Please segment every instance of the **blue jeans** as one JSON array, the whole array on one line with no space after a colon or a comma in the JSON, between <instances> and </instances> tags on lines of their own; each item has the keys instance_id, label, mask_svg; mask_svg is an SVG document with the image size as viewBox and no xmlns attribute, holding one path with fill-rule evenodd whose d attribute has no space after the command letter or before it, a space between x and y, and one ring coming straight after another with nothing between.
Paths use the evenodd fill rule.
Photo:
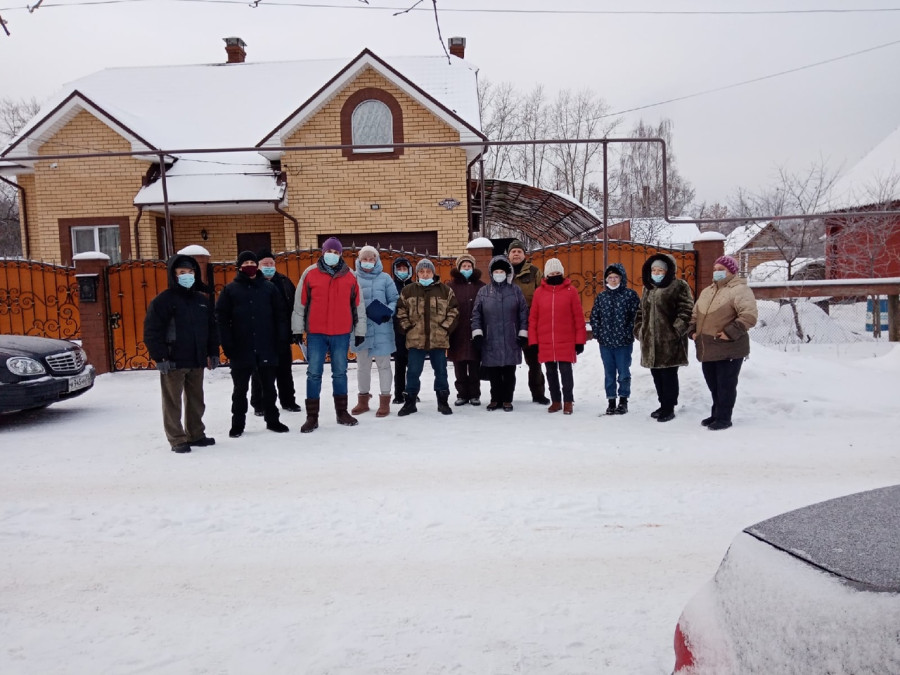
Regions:
<instances>
[{"instance_id":1,"label":"blue jeans","mask_svg":"<svg viewBox=\"0 0 900 675\"><path fill-rule=\"evenodd\" d=\"M434 391L449 391L446 350L442 349L427 350L411 348L408 351L408 362L406 384L406 392L411 396L415 396L420 391L420 377L423 370L426 354L430 359L434 374Z\"/></svg>"},{"instance_id":2,"label":"blue jeans","mask_svg":"<svg viewBox=\"0 0 900 675\"><path fill-rule=\"evenodd\" d=\"M632 345L620 347L610 347L600 346L600 352L605 374L605 391L607 400L616 398L617 394L616 384L618 381L618 396L624 398L630 398L631 379L630 370L632 359Z\"/></svg>"},{"instance_id":3,"label":"blue jeans","mask_svg":"<svg viewBox=\"0 0 900 675\"><path fill-rule=\"evenodd\" d=\"M350 334L332 335L309 333L307 337L307 356L308 360L306 394L306 399L319 399L320 395L326 355L330 352L331 360L332 386L334 396L346 396L348 392L347 374L348 354Z\"/></svg>"}]
</instances>

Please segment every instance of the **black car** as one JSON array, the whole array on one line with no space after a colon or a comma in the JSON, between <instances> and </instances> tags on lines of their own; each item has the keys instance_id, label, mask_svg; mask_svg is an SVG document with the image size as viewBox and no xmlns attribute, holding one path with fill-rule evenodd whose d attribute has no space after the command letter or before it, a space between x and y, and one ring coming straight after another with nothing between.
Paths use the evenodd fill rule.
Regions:
<instances>
[{"instance_id":1,"label":"black car","mask_svg":"<svg viewBox=\"0 0 900 675\"><path fill-rule=\"evenodd\" d=\"M44 407L53 403L80 395L92 388L95 377L95 370L87 361L86 353L80 346L70 341L31 336L0 335L0 413L6 413Z\"/></svg>"}]
</instances>

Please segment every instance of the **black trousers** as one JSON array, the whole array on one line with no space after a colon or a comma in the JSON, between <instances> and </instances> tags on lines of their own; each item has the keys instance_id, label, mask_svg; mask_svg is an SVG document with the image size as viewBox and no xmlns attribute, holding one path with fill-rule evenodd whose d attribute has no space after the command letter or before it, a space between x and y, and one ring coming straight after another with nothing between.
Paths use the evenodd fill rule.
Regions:
<instances>
[{"instance_id":1,"label":"black trousers","mask_svg":"<svg viewBox=\"0 0 900 675\"><path fill-rule=\"evenodd\" d=\"M275 380L278 400L282 407L286 407L296 405L296 393L292 370L292 356L290 342L284 347L279 348L279 362L275 372ZM263 410L262 386L258 375L255 370L251 378L250 403L254 410Z\"/></svg>"},{"instance_id":2,"label":"black trousers","mask_svg":"<svg viewBox=\"0 0 900 675\"><path fill-rule=\"evenodd\" d=\"M547 382L549 387L551 400L555 402L563 401L568 402L574 402L573 393L574 384L572 362L547 362L545 365L547 376ZM560 376L562 381L562 391L560 391Z\"/></svg>"},{"instance_id":3,"label":"black trousers","mask_svg":"<svg viewBox=\"0 0 900 675\"><path fill-rule=\"evenodd\" d=\"M538 359L538 345L530 345L523 349L523 355L528 368L528 386L533 398L543 398L545 395L545 380L541 365Z\"/></svg>"},{"instance_id":4,"label":"black trousers","mask_svg":"<svg viewBox=\"0 0 900 675\"><path fill-rule=\"evenodd\" d=\"M248 407L247 395L251 378L255 371L258 375L262 391L264 418L267 423L278 422L280 417L276 403L275 381L276 371L276 366L244 367L237 367L231 366L231 375L233 383L232 406L232 428L244 429Z\"/></svg>"},{"instance_id":5,"label":"black trousers","mask_svg":"<svg viewBox=\"0 0 900 675\"><path fill-rule=\"evenodd\" d=\"M736 399L736 391L739 375L743 362L742 358L717 361L703 362L702 367L703 374L712 396L712 403L711 416L717 420L725 422L731 422L732 414Z\"/></svg>"},{"instance_id":6,"label":"black trousers","mask_svg":"<svg viewBox=\"0 0 900 675\"><path fill-rule=\"evenodd\" d=\"M668 368L651 368L651 372L657 392L658 400L662 409L669 411L673 411L678 402L679 390L678 367L670 367Z\"/></svg>"},{"instance_id":7,"label":"black trousers","mask_svg":"<svg viewBox=\"0 0 900 675\"><path fill-rule=\"evenodd\" d=\"M405 391L406 383L406 377L408 365L408 357L409 353L407 348L398 346L394 355L394 381L395 395L401 394Z\"/></svg>"},{"instance_id":8,"label":"black trousers","mask_svg":"<svg viewBox=\"0 0 900 675\"><path fill-rule=\"evenodd\" d=\"M480 398L481 394L481 387L480 382L481 372L480 361L470 360L454 361L455 387L459 398L468 400L474 398Z\"/></svg>"},{"instance_id":9,"label":"black trousers","mask_svg":"<svg viewBox=\"0 0 900 675\"><path fill-rule=\"evenodd\" d=\"M506 366L482 367L482 369L488 372L490 384L490 398L492 402L503 403L511 403L513 399L516 383L516 365Z\"/></svg>"}]
</instances>

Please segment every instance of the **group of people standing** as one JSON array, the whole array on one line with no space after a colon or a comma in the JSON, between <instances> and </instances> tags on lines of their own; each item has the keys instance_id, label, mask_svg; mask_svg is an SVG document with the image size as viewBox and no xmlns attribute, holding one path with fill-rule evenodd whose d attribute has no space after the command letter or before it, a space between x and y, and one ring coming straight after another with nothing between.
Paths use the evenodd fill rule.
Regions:
<instances>
[{"instance_id":1,"label":"group of people standing","mask_svg":"<svg viewBox=\"0 0 900 675\"><path fill-rule=\"evenodd\" d=\"M169 287L149 304L143 337L161 377L164 429L174 452L216 443L204 433L203 369L217 366L219 343L230 362L233 385L230 437L241 437L250 405L272 432L288 432L277 408L299 413L291 370L291 343L300 344L307 362L304 434L317 429L325 361L329 359L337 424L355 426L355 416L370 411L373 361L377 372L378 402L375 417L389 416L391 403L402 405L397 414L402 417L416 413L425 361L431 364L438 412L452 415L447 363L454 363L456 406L481 404L483 380L489 381L488 411L512 411L517 366L525 360L532 401L547 406L548 413L574 413L574 364L588 340L580 297L557 257L546 260L543 271L526 260L525 246L517 239L490 261L486 280L470 254L459 255L447 283L438 278L432 261L423 258L413 267L407 258L396 258L388 275L374 246L360 248L353 271L344 260L342 243L333 236L323 243L321 257L303 272L297 286L276 271L271 250L240 253L234 280L225 286L213 310L194 258L177 254L168 261ZM604 271L604 289L594 301L589 321L603 361L607 414L626 414L631 393L631 358L634 339L640 342L641 365L650 369L660 406L650 415L662 423L674 419L679 393L678 368L687 364L687 342L692 338L713 400L711 414L700 423L711 430L730 428L740 366L749 352L748 330L756 323L756 300L728 256L716 260L713 282L694 303L688 284L677 277L674 258L656 253L642 267L642 295L629 288L625 267L615 262ZM358 404L348 412L347 352L357 353Z\"/></svg>"}]
</instances>

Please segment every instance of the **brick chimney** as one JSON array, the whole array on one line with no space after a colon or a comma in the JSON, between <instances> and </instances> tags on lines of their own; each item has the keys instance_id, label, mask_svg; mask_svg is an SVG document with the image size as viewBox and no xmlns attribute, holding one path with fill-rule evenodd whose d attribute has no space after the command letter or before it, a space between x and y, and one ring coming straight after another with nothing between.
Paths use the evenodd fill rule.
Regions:
<instances>
[{"instance_id":1,"label":"brick chimney","mask_svg":"<svg viewBox=\"0 0 900 675\"><path fill-rule=\"evenodd\" d=\"M466 38L462 37L449 37L448 42L449 50L450 54L464 60L465 56Z\"/></svg>"},{"instance_id":2,"label":"brick chimney","mask_svg":"<svg viewBox=\"0 0 900 675\"><path fill-rule=\"evenodd\" d=\"M227 63L245 63L246 53L244 48L248 45L239 37L222 38L226 43Z\"/></svg>"}]
</instances>

